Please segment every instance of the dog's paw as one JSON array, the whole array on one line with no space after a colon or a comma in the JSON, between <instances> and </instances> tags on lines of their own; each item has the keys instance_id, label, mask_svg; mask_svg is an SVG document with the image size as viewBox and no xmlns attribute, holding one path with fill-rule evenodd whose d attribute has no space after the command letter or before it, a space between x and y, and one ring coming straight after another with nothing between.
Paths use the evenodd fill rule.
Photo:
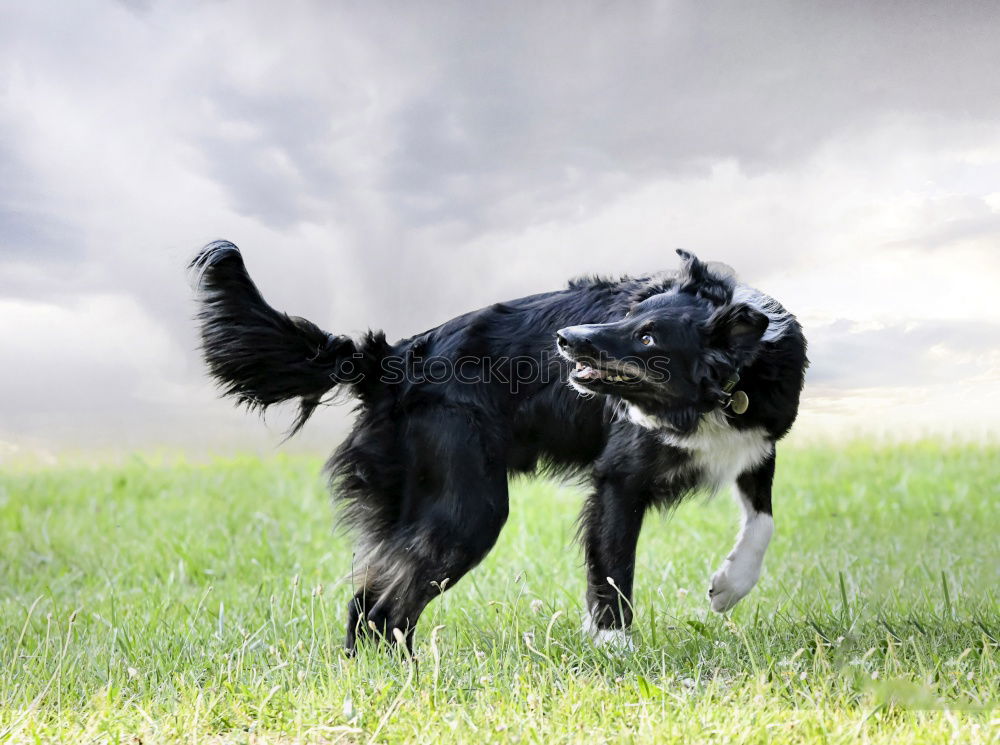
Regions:
<instances>
[{"instance_id":1,"label":"dog's paw","mask_svg":"<svg viewBox=\"0 0 1000 745\"><path fill-rule=\"evenodd\" d=\"M614 651L627 652L634 652L636 648L634 641L628 632L618 629L599 629L589 635L593 644L598 647L604 647Z\"/></svg>"},{"instance_id":2,"label":"dog's paw","mask_svg":"<svg viewBox=\"0 0 1000 745\"><path fill-rule=\"evenodd\" d=\"M636 649L634 641L629 633L622 629L606 629L597 627L590 613L585 613L582 631L596 647L604 647L615 651L632 652Z\"/></svg>"},{"instance_id":3,"label":"dog's paw","mask_svg":"<svg viewBox=\"0 0 1000 745\"><path fill-rule=\"evenodd\" d=\"M760 563L742 560L738 557L727 559L716 573L712 576L708 592L708 596L713 612L723 613L734 607L743 597L747 595L757 582L760 574Z\"/></svg>"}]
</instances>

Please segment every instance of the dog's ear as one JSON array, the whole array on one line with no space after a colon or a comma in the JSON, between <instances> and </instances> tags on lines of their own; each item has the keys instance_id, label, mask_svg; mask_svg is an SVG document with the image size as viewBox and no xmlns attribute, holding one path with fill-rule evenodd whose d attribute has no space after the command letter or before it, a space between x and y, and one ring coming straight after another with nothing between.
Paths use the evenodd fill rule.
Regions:
<instances>
[{"instance_id":1,"label":"dog's ear","mask_svg":"<svg viewBox=\"0 0 1000 745\"><path fill-rule=\"evenodd\" d=\"M769 324L769 319L765 314L746 304L739 303L726 305L715 312L706 323L707 332L710 345L741 357L751 354L757 347Z\"/></svg>"},{"instance_id":2,"label":"dog's ear","mask_svg":"<svg viewBox=\"0 0 1000 745\"><path fill-rule=\"evenodd\" d=\"M696 255L679 247L676 252L681 259L680 282L681 285L693 284L701 284L707 277L707 265L698 259Z\"/></svg>"},{"instance_id":3,"label":"dog's ear","mask_svg":"<svg viewBox=\"0 0 1000 745\"><path fill-rule=\"evenodd\" d=\"M734 282L734 272L726 265L716 262L707 263L700 260L693 254L683 249L676 249L677 254L682 258L682 264L677 281L678 290L705 298L717 305L722 305L729 301L732 293Z\"/></svg>"}]
</instances>

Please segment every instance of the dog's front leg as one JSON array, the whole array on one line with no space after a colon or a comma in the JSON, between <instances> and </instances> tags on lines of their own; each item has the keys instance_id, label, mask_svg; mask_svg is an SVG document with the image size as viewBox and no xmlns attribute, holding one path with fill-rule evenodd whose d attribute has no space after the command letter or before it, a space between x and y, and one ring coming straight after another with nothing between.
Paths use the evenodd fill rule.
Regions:
<instances>
[{"instance_id":1,"label":"dog's front leg","mask_svg":"<svg viewBox=\"0 0 1000 745\"><path fill-rule=\"evenodd\" d=\"M596 644L631 649L633 645L628 630L632 621L632 592L636 547L647 503L639 494L631 493L625 484L604 481L589 499L582 518L582 529L588 576L587 609L583 629Z\"/></svg>"},{"instance_id":2,"label":"dog's front leg","mask_svg":"<svg viewBox=\"0 0 1000 745\"><path fill-rule=\"evenodd\" d=\"M708 594L713 611L721 613L733 608L755 585L759 578L764 558L773 533L773 524L771 496L775 464L774 452L765 461L738 477L735 486L735 492L743 513L743 523L733 549L716 573L712 576Z\"/></svg>"}]
</instances>

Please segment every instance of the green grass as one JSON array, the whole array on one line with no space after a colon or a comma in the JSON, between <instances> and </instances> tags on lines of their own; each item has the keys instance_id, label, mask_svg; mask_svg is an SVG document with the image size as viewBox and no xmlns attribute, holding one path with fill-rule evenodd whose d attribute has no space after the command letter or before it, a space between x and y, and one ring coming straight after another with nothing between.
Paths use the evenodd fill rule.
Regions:
<instances>
[{"instance_id":1,"label":"green grass","mask_svg":"<svg viewBox=\"0 0 1000 745\"><path fill-rule=\"evenodd\" d=\"M998 448L925 444L894 447L857 444L835 449L788 450L780 455L775 500L777 531L761 582L727 619L706 612L706 580L733 543L738 513L728 497L691 500L670 516L650 516L640 544L636 590L636 652L616 653L594 648L579 635L584 585L579 551L571 539L582 490L538 480L513 484L511 518L497 547L477 570L429 607L418 628L417 665L372 649L349 661L340 652L348 588L336 583L351 561L348 541L334 533L318 459L226 460L207 465L159 464L136 458L124 466L19 468L0 474L0 742L242 743L286 742L649 742L690 741L783 743L813 741L891 743L994 742L1000 738L1000 609Z\"/></svg>"}]
</instances>

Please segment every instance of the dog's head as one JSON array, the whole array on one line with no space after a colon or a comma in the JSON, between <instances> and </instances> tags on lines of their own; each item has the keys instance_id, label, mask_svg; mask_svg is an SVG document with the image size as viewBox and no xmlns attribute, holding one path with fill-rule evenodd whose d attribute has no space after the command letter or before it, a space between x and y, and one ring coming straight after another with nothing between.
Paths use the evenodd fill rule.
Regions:
<instances>
[{"instance_id":1,"label":"dog's head","mask_svg":"<svg viewBox=\"0 0 1000 745\"><path fill-rule=\"evenodd\" d=\"M635 420L650 426L667 427L682 433L694 430L700 415L717 407L726 395L723 387L733 374L754 358L769 323L767 316L749 305L732 301L735 282L729 274L716 270L685 251L678 251L684 262L681 272L660 291L640 297L621 321L568 327L557 331L557 345L561 354L576 364L569 377L570 384L582 391L619 397L627 403Z\"/></svg>"}]
</instances>

